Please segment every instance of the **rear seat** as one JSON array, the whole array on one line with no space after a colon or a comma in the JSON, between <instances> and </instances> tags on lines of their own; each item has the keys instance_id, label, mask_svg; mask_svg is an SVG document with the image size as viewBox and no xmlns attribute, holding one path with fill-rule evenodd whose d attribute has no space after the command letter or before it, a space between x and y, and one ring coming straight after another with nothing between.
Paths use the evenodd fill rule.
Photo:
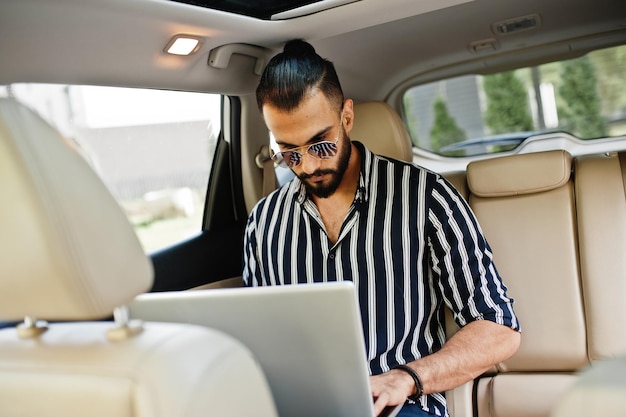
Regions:
<instances>
[{"instance_id":1,"label":"rear seat","mask_svg":"<svg viewBox=\"0 0 626 417\"><path fill-rule=\"evenodd\" d=\"M574 187L571 175L572 158L564 151L537 153L498 158L471 163L467 170L469 201L493 250L496 264L516 302L515 308L523 327L522 343L516 355L508 361L499 365L495 375L479 379L477 387L478 416L540 416L549 414L551 400L561 394L574 380L572 372L587 365L585 326L578 263Z\"/></svg>"},{"instance_id":2,"label":"rear seat","mask_svg":"<svg viewBox=\"0 0 626 417\"><path fill-rule=\"evenodd\" d=\"M576 196L579 236L580 262L587 328L589 357L592 361L614 357L626 354L626 251L626 152L621 154L597 155L577 158L575 166L576 184Z\"/></svg>"},{"instance_id":3,"label":"rear seat","mask_svg":"<svg viewBox=\"0 0 626 417\"><path fill-rule=\"evenodd\" d=\"M522 345L516 355L476 382L474 403L477 417L522 417L549 416L556 402L576 380L576 373L594 361L626 354L626 337L622 329L626 314L626 259L626 202L621 171L617 156L597 156L580 158L575 161L563 150L490 159L471 163L467 170L470 203L492 247L496 264L517 303L515 307L523 327ZM471 409L460 413L457 406L457 415L472 415ZM574 162L575 181L571 175Z\"/></svg>"}]
</instances>

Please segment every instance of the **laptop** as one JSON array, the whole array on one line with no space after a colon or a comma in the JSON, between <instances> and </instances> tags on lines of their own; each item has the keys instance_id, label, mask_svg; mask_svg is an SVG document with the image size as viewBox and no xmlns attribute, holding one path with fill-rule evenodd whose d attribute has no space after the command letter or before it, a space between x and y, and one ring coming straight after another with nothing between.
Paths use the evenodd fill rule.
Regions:
<instances>
[{"instance_id":1,"label":"laptop","mask_svg":"<svg viewBox=\"0 0 626 417\"><path fill-rule=\"evenodd\" d=\"M355 289L352 282L336 282L250 288L232 288L141 294L129 305L131 317L148 321L175 322L201 325L222 331L238 339L252 351L264 372L272 392L280 416L319 417L374 417L364 341ZM389 407L380 415L395 416L401 406Z\"/></svg>"}]
</instances>

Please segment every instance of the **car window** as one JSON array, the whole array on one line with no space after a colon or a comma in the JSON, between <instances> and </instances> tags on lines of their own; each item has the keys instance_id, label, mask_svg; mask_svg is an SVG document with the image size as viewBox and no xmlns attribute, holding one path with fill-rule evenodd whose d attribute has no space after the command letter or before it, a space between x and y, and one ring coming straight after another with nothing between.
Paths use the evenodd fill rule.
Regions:
<instances>
[{"instance_id":1,"label":"car window","mask_svg":"<svg viewBox=\"0 0 626 417\"><path fill-rule=\"evenodd\" d=\"M414 146L445 156L468 156L501 152L513 150L529 137L557 132L563 132L583 140L626 135L626 74L623 70L626 66L626 45L592 52L582 57L483 76L479 75L469 75L418 86L408 89L403 96L403 112Z\"/></svg>"},{"instance_id":2,"label":"car window","mask_svg":"<svg viewBox=\"0 0 626 417\"><path fill-rule=\"evenodd\" d=\"M14 97L36 111L75 144L77 148L102 179L128 216L146 252L152 252L188 238L200 232L202 227L203 210L212 159L220 129L220 95L173 91L69 85L29 84L14 84L1 88L0 94Z\"/></svg>"}]
</instances>

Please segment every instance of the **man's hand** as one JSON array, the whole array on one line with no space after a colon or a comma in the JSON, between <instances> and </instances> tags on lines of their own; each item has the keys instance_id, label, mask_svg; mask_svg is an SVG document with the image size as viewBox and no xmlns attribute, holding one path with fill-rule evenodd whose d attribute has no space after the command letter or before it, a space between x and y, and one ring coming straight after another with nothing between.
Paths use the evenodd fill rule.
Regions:
<instances>
[{"instance_id":1,"label":"man's hand","mask_svg":"<svg viewBox=\"0 0 626 417\"><path fill-rule=\"evenodd\" d=\"M461 385L475 378L496 364L511 357L519 347L520 339L520 334L510 328L486 320L478 320L468 324L453 335L444 345L442 349L437 352L407 364L413 368L420 375L425 393L442 392ZM399 370L392 370L385 373L370 377L375 412L377 416L387 405L391 406L401 404L411 395L415 394L416 388L415 383L409 374Z\"/></svg>"},{"instance_id":2,"label":"man's hand","mask_svg":"<svg viewBox=\"0 0 626 417\"><path fill-rule=\"evenodd\" d=\"M392 370L388 372L370 377L370 381L374 403L374 407L375 415L379 415L385 407L402 404L406 401L407 397L415 393L416 388L413 380L407 373L397 370Z\"/></svg>"}]
</instances>

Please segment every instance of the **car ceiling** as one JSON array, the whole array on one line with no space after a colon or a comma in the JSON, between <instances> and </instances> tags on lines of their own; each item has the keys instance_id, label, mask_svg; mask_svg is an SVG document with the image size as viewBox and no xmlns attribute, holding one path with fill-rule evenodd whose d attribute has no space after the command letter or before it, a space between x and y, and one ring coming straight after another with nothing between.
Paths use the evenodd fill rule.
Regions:
<instances>
[{"instance_id":1,"label":"car ceiling","mask_svg":"<svg viewBox=\"0 0 626 417\"><path fill-rule=\"evenodd\" d=\"M130 86L203 91L238 95L253 93L259 78L253 71L254 59L236 53L230 57L227 69L215 68L207 64L211 50L227 44L255 45L266 49L267 57L279 51L285 40L300 38L310 41L321 55L335 62L347 96L358 99L387 99L394 89L410 81L424 81L467 72L486 72L515 66L520 59L532 64L544 61L547 53L560 57L573 56L597 47L626 43L626 2L619 0L373 0L348 1L326 0L316 3L316 10L304 9L299 16L273 20L265 20L167 0L3 0L0 4L0 83L27 82L48 82ZM175 34L190 34L202 37L204 41L197 53L186 57L167 55L162 49ZM538 14L539 26L535 29L505 34L495 34L491 26L499 21ZM470 46L475 41L486 49L476 53Z\"/></svg>"}]
</instances>

